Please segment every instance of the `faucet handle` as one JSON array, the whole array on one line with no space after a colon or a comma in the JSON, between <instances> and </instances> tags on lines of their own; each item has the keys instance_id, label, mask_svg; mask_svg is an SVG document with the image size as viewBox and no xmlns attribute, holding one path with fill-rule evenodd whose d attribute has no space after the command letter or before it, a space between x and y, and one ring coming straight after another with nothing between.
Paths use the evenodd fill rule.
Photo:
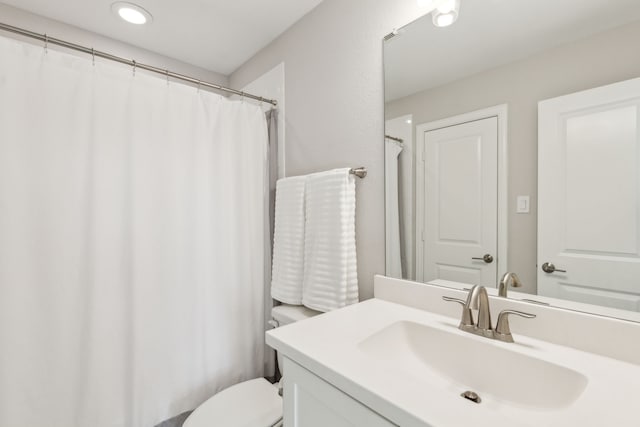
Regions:
<instances>
[{"instance_id":1,"label":"faucet handle","mask_svg":"<svg viewBox=\"0 0 640 427\"><path fill-rule=\"evenodd\" d=\"M455 302L460 304L463 306L466 304L464 300L456 298L446 296L442 296L442 298L444 301L451 302Z\"/></svg>"},{"instance_id":2,"label":"faucet handle","mask_svg":"<svg viewBox=\"0 0 640 427\"><path fill-rule=\"evenodd\" d=\"M461 320L459 327L461 329L463 329L474 326L473 318L471 310L465 301L461 299L449 297L447 296L443 296L442 299L448 302L454 302L460 304L463 308Z\"/></svg>"},{"instance_id":3,"label":"faucet handle","mask_svg":"<svg viewBox=\"0 0 640 427\"><path fill-rule=\"evenodd\" d=\"M521 317L530 319L536 317L536 315L519 311L513 310L503 310L499 314L495 332L495 338L499 340L512 343L514 342L513 337L510 330L509 319L509 315L513 314Z\"/></svg>"}]
</instances>

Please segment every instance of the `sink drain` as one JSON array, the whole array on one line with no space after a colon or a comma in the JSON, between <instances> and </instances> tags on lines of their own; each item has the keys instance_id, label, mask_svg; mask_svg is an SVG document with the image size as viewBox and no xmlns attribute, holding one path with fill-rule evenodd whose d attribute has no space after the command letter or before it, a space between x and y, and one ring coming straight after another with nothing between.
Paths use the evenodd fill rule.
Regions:
<instances>
[{"instance_id":1,"label":"sink drain","mask_svg":"<svg viewBox=\"0 0 640 427\"><path fill-rule=\"evenodd\" d=\"M477 404L481 403L482 400L478 394L472 391L466 391L461 394L461 398L462 397Z\"/></svg>"}]
</instances>

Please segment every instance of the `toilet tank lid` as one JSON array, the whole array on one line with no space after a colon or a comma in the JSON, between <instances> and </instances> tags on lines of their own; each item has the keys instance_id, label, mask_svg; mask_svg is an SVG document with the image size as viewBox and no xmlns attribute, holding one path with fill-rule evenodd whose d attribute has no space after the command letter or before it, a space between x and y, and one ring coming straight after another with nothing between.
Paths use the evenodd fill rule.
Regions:
<instances>
[{"instance_id":1,"label":"toilet tank lid","mask_svg":"<svg viewBox=\"0 0 640 427\"><path fill-rule=\"evenodd\" d=\"M303 320L323 313L312 310L304 306L298 306L283 304L272 308L272 318L278 322L280 326Z\"/></svg>"}]
</instances>

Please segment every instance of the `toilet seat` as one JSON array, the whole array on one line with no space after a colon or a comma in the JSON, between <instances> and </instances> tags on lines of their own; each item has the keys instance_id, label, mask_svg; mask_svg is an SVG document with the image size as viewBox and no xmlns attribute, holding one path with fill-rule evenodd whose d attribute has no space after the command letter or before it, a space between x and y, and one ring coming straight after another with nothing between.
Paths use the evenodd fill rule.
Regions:
<instances>
[{"instance_id":1,"label":"toilet seat","mask_svg":"<svg viewBox=\"0 0 640 427\"><path fill-rule=\"evenodd\" d=\"M213 396L197 408L184 422L183 427L213 427L217 426L234 427L270 427L281 421L283 413L282 399L279 395L277 387L273 385L263 378L259 378L234 385Z\"/></svg>"}]
</instances>

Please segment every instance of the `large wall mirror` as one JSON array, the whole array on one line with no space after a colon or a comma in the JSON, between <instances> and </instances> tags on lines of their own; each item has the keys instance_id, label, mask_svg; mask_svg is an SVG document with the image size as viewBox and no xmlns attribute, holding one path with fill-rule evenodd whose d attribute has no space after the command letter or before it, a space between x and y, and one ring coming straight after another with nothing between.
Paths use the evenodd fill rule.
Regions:
<instances>
[{"instance_id":1,"label":"large wall mirror","mask_svg":"<svg viewBox=\"0 0 640 427\"><path fill-rule=\"evenodd\" d=\"M387 276L440 284L454 282L495 287L506 272L516 273L523 285L510 295L536 303L561 305L564 300L567 307L640 321L640 0L459 0L457 19L453 24L442 28L431 13L388 35L384 42L385 71L386 265ZM434 6L448 1L433 0Z\"/></svg>"}]
</instances>

